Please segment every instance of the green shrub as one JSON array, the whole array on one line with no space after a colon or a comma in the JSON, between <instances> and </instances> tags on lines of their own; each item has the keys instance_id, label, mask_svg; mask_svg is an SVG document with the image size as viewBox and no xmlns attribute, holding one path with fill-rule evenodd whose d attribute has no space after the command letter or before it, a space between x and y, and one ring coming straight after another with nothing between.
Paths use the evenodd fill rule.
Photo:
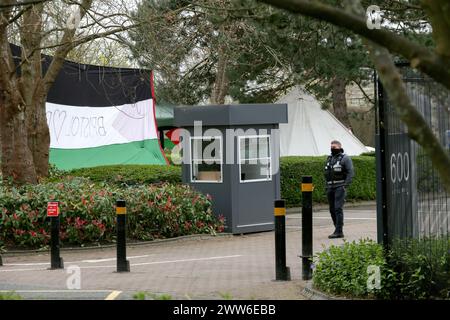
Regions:
<instances>
[{"instance_id":1,"label":"green shrub","mask_svg":"<svg viewBox=\"0 0 450 320\"><path fill-rule=\"evenodd\" d=\"M444 238L425 238L423 239L396 240L391 247L388 257L388 263L397 275L397 283L390 297L394 299L422 299L439 298L450 299L450 239Z\"/></svg>"},{"instance_id":2,"label":"green shrub","mask_svg":"<svg viewBox=\"0 0 450 320\"><path fill-rule=\"evenodd\" d=\"M314 260L313 284L316 288L325 292L340 295L354 297L383 297L387 295L385 291L389 291L392 284L393 273L387 266L383 253L382 246L368 239L357 242L346 242L341 246L332 245L327 249L317 255ZM380 267L381 288L369 292L367 283L369 275L368 268L371 265Z\"/></svg>"},{"instance_id":3,"label":"green shrub","mask_svg":"<svg viewBox=\"0 0 450 320\"><path fill-rule=\"evenodd\" d=\"M424 239L396 240L391 246L389 251L385 252L381 245L369 240L363 240L359 242L346 243L342 246L333 246L315 256L315 269L313 275L313 282L315 287L322 291L336 295L365 298L398 299L450 299L450 240L446 238L428 238ZM366 289L368 276L367 269L369 265L379 266L381 275L381 287L370 292Z\"/></svg>"},{"instance_id":4,"label":"green shrub","mask_svg":"<svg viewBox=\"0 0 450 320\"><path fill-rule=\"evenodd\" d=\"M156 165L111 165L109 166L103 166L87 168L77 169L68 172L68 175L83 177L88 178L95 182L115 183L116 184L128 185L147 184L164 182L173 183L181 183L181 167L176 166Z\"/></svg>"},{"instance_id":5,"label":"green shrub","mask_svg":"<svg viewBox=\"0 0 450 320\"><path fill-rule=\"evenodd\" d=\"M51 179L56 180L64 178L67 174L67 171L57 168L56 165L53 164L49 164L49 170L48 179Z\"/></svg>"},{"instance_id":6,"label":"green shrub","mask_svg":"<svg viewBox=\"0 0 450 320\"><path fill-rule=\"evenodd\" d=\"M301 205L301 191L300 186L302 176L309 175L313 177L313 181L315 188L313 194L313 201L322 203L327 202L325 188L324 169L327 156L321 157L282 157L280 163L281 187L281 197L286 200L286 206L297 206ZM376 170L374 157L360 156L355 157L351 157L353 162L355 172L355 176L347 194L347 201L364 200L374 200L376 197Z\"/></svg>"},{"instance_id":7,"label":"green shrub","mask_svg":"<svg viewBox=\"0 0 450 320\"><path fill-rule=\"evenodd\" d=\"M95 184L84 178L69 178L61 182L52 182L18 188L4 186L0 188L0 238L7 246L34 247L39 247L47 244L49 240L49 224L46 218L46 207L48 201L56 200L60 202L61 220L61 239L63 244L82 244L98 242L111 242L115 237L115 224L116 218L114 208L115 200L121 198L127 201L129 238L139 240L147 240L193 234L223 232L224 218L216 219L212 213L210 199L184 185L163 184L159 185L143 185L124 188L119 186L104 184Z\"/></svg>"}]
</instances>

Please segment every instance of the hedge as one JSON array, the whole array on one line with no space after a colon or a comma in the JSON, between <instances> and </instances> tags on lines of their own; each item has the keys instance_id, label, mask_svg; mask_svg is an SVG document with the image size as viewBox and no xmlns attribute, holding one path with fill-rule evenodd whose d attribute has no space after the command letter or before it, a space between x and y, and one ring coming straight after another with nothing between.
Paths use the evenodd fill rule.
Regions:
<instances>
[{"instance_id":1,"label":"hedge","mask_svg":"<svg viewBox=\"0 0 450 320\"><path fill-rule=\"evenodd\" d=\"M68 175L87 177L96 182L103 182L123 184L127 185L146 184L161 182L181 183L181 167L177 166L141 165L119 165L115 166L106 166L74 170L69 172ZM304 175L312 175L315 188L313 195L313 202L326 203L325 185L323 173L326 157L323 157L283 157L280 162L281 174L281 190L282 198L286 200L287 206L301 206L301 193L300 189L301 177ZM352 158L355 169L355 177L351 186L348 191L347 201L368 200L374 200L376 197L376 179L375 158L371 156L358 156Z\"/></svg>"},{"instance_id":2,"label":"hedge","mask_svg":"<svg viewBox=\"0 0 450 320\"><path fill-rule=\"evenodd\" d=\"M103 166L88 168L76 169L68 172L67 175L82 177L86 177L95 182L100 182L122 184L126 185L149 184L162 182L173 183L181 183L181 167L164 165L111 165L107 166Z\"/></svg>"},{"instance_id":3,"label":"hedge","mask_svg":"<svg viewBox=\"0 0 450 320\"><path fill-rule=\"evenodd\" d=\"M281 182L281 190L282 198L286 200L286 206L301 206L301 192L300 187L302 176L307 175L312 176L314 185L313 200L315 202L323 203L327 202L325 189L324 170L325 164L327 157L285 157L280 160ZM347 194L347 201L366 200L372 200L376 199L376 176L375 157L365 156L351 157L353 163L355 172L355 176Z\"/></svg>"},{"instance_id":4,"label":"hedge","mask_svg":"<svg viewBox=\"0 0 450 320\"><path fill-rule=\"evenodd\" d=\"M6 186L0 186L0 246L39 247L46 245L49 240L49 224L46 218L46 207L48 201L56 200L60 201L61 221L61 239L63 244L73 245L91 243L108 243L113 241L115 237L115 221L116 217L114 207L116 199L121 198L127 201L128 221L128 238L138 240L147 240L172 237L193 234L223 232L224 228L224 219L215 217L212 212L210 198L192 190L189 186L168 184L154 185L144 185L129 187L122 187L104 184L94 184L90 180L82 178L68 178L61 182L52 182L18 188Z\"/></svg>"}]
</instances>

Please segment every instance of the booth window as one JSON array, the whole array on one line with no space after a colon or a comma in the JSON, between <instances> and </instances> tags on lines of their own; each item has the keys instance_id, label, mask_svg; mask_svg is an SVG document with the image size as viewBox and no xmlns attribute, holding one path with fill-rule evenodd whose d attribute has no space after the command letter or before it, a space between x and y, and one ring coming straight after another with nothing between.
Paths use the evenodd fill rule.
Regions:
<instances>
[{"instance_id":1,"label":"booth window","mask_svg":"<svg viewBox=\"0 0 450 320\"><path fill-rule=\"evenodd\" d=\"M223 171L222 164L222 138L219 136L209 137L206 136L202 137L190 137L191 153L191 182L198 182L221 183Z\"/></svg>"},{"instance_id":2,"label":"booth window","mask_svg":"<svg viewBox=\"0 0 450 320\"><path fill-rule=\"evenodd\" d=\"M259 135L257 136L239 136L239 158L240 182L270 181L272 179L271 170L271 160L270 135Z\"/></svg>"}]
</instances>

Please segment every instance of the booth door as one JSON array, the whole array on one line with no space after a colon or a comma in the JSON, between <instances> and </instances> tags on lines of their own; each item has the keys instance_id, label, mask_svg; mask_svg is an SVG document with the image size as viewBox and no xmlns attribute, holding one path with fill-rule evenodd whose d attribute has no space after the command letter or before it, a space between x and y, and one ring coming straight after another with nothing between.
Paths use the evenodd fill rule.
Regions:
<instances>
[{"instance_id":1,"label":"booth door","mask_svg":"<svg viewBox=\"0 0 450 320\"><path fill-rule=\"evenodd\" d=\"M271 142L270 135L256 135L252 136L242 136L238 137L239 180L238 222L236 228L245 232L251 232L269 230L274 229L273 216L273 205L275 196L271 168L272 164L271 157Z\"/></svg>"}]
</instances>

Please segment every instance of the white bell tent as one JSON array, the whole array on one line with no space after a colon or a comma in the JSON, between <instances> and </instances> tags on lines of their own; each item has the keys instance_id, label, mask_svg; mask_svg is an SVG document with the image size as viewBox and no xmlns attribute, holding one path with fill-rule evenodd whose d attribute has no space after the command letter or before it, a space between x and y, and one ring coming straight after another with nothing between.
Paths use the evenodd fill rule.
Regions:
<instances>
[{"instance_id":1,"label":"white bell tent","mask_svg":"<svg viewBox=\"0 0 450 320\"><path fill-rule=\"evenodd\" d=\"M288 124L280 124L280 138L281 142L280 147L281 156L317 156L330 154L330 141L337 140L341 142L345 153L349 155L358 155L368 151L364 145L331 113L327 110L322 109L317 99L301 88L297 86L276 102L288 104Z\"/></svg>"}]
</instances>

